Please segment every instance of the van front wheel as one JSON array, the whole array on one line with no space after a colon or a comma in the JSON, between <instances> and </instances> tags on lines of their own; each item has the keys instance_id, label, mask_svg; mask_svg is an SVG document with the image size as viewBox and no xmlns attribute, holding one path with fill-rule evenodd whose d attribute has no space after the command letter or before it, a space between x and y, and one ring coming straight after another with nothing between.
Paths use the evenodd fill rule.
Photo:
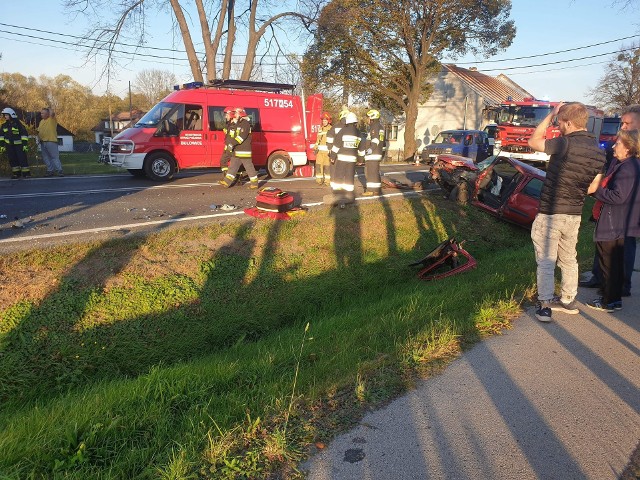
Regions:
<instances>
[{"instance_id":1,"label":"van front wheel","mask_svg":"<svg viewBox=\"0 0 640 480\"><path fill-rule=\"evenodd\" d=\"M157 152L152 154L145 160L144 169L147 176L151 179L157 181L166 181L171 179L174 175L176 171L176 164L174 159L169 154L162 152Z\"/></svg>"},{"instance_id":2,"label":"van front wheel","mask_svg":"<svg viewBox=\"0 0 640 480\"><path fill-rule=\"evenodd\" d=\"M269 174L271 178L280 179L284 178L288 176L291 170L291 163L289 158L286 154L282 153L273 153L269 158L267 164L267 169Z\"/></svg>"}]
</instances>

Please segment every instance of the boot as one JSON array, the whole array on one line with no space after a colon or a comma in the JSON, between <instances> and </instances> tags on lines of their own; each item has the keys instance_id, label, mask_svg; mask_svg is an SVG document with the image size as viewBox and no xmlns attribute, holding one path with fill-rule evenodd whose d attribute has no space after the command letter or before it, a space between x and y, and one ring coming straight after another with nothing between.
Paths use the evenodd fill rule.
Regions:
<instances>
[{"instance_id":1,"label":"boot","mask_svg":"<svg viewBox=\"0 0 640 480\"><path fill-rule=\"evenodd\" d=\"M259 184L258 180L251 180L248 188L251 189L257 189L259 188Z\"/></svg>"}]
</instances>

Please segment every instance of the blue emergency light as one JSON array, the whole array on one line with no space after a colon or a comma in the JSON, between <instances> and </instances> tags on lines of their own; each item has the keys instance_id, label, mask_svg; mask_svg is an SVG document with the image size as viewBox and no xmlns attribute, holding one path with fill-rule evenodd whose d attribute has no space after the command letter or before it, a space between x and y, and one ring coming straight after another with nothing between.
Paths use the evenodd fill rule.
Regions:
<instances>
[{"instance_id":1,"label":"blue emergency light","mask_svg":"<svg viewBox=\"0 0 640 480\"><path fill-rule=\"evenodd\" d=\"M190 89L194 89L199 88L204 86L203 82L196 81L192 82L191 82L180 85L174 85L174 90L178 90L185 89L183 90Z\"/></svg>"}]
</instances>

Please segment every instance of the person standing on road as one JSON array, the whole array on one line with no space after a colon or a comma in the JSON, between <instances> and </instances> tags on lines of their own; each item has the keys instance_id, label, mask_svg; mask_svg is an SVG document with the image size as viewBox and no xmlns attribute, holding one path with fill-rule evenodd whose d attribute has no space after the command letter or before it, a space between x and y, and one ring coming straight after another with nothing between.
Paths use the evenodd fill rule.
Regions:
<instances>
[{"instance_id":1,"label":"person standing on road","mask_svg":"<svg viewBox=\"0 0 640 480\"><path fill-rule=\"evenodd\" d=\"M354 196L354 180L356 163L358 156L358 149L360 142L360 133L357 127L357 118L354 113L348 112L344 119L345 125L338 132L333 140L331 152L335 159L335 163L333 167L330 185L334 195L338 194L345 196L347 201L352 201Z\"/></svg>"},{"instance_id":2,"label":"person standing on road","mask_svg":"<svg viewBox=\"0 0 640 480\"><path fill-rule=\"evenodd\" d=\"M332 116L327 112L323 112L321 119L322 125L317 135L315 151L316 155L315 168L316 183L320 185L327 185L330 181L330 174L329 170L330 166L329 151L327 144L327 135L332 127Z\"/></svg>"},{"instance_id":3,"label":"person standing on road","mask_svg":"<svg viewBox=\"0 0 640 480\"><path fill-rule=\"evenodd\" d=\"M224 142L224 150L220 160L220 165L223 176L228 170L230 161L233 156L233 152L232 147L234 143L235 133L235 123L232 121L235 116L235 109L232 107L226 107L224 110L225 120L226 124L222 131L225 133Z\"/></svg>"},{"instance_id":4,"label":"person standing on road","mask_svg":"<svg viewBox=\"0 0 640 480\"><path fill-rule=\"evenodd\" d=\"M574 300L577 294L578 280L578 267L576 246L586 191L595 175L602 170L605 160L605 156L593 134L587 132L588 112L583 103L559 103L538 125L528 142L529 146L536 151L544 152L550 156L541 194L539 211L532 225L531 233L537 264L537 283L538 303L535 313L537 319L542 322L551 322L552 311L574 314L579 313ZM561 137L545 139L547 129L556 115ZM554 296L556 262L561 269L561 294L559 298Z\"/></svg>"},{"instance_id":5,"label":"person standing on road","mask_svg":"<svg viewBox=\"0 0 640 480\"><path fill-rule=\"evenodd\" d=\"M12 179L23 178L27 178L31 176L27 158L28 146L28 134L25 126L17 119L17 115L13 109L9 108L4 108L1 112L5 121L0 127L0 153L6 151L8 155L10 164L12 171Z\"/></svg>"},{"instance_id":6,"label":"person standing on road","mask_svg":"<svg viewBox=\"0 0 640 480\"><path fill-rule=\"evenodd\" d=\"M638 157L640 150L640 138L638 130L621 130L613 147L616 160L614 167L607 172L606 177L602 173L596 176L587 190L587 194L593 194L598 201L603 203L599 213L594 234L602 283L602 296L586 304L590 308L611 312L622 309L622 297L625 280L624 265L625 264L626 238L640 236L640 161Z\"/></svg>"},{"instance_id":7,"label":"person standing on road","mask_svg":"<svg viewBox=\"0 0 640 480\"><path fill-rule=\"evenodd\" d=\"M258 176L252 161L251 130L251 125L246 112L242 107L235 108L235 116L232 121L234 130L234 135L231 143L227 146L233 153L228 171L223 179L218 182L226 188L232 187L236 180L236 175L241 165L244 167L249 177L250 183L249 188L254 189L258 189Z\"/></svg>"},{"instance_id":8,"label":"person standing on road","mask_svg":"<svg viewBox=\"0 0 640 480\"><path fill-rule=\"evenodd\" d=\"M380 172L380 165L383 157L385 145L385 132L380 122L380 111L371 108L366 114L369 125L369 129L364 146L360 151L359 154L364 157L365 163L365 168L366 190L362 195L367 196L380 195L382 186Z\"/></svg>"},{"instance_id":9,"label":"person standing on road","mask_svg":"<svg viewBox=\"0 0 640 480\"><path fill-rule=\"evenodd\" d=\"M45 176L50 177L56 174L59 176L64 176L60 159L59 154L57 131L57 121L55 117L55 113L48 108L41 109L41 120L37 129L43 160L47 169Z\"/></svg>"},{"instance_id":10,"label":"person standing on road","mask_svg":"<svg viewBox=\"0 0 640 480\"><path fill-rule=\"evenodd\" d=\"M626 236L624 242L624 281L622 293L623 298L631 295L631 279L635 264L636 250L636 238L631 236ZM640 130L640 104L634 104L625 108L622 114L621 119L620 131ZM598 253L596 250L592 270L592 275L591 279L579 283L579 286L590 288L600 288L602 285L601 273L599 269ZM613 170L618 160L614 157L608 162L607 175Z\"/></svg>"}]
</instances>

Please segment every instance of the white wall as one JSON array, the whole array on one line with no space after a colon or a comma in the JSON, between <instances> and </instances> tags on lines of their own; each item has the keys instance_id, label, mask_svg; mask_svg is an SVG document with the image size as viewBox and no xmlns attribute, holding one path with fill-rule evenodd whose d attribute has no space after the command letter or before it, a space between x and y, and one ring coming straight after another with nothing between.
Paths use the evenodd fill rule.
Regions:
<instances>
[{"instance_id":1,"label":"white wall","mask_svg":"<svg viewBox=\"0 0 640 480\"><path fill-rule=\"evenodd\" d=\"M444 70L435 78L433 93L424 104L419 105L415 133L417 149L421 151L423 147L431 142L440 131L451 129L458 129L463 128L465 117L465 96L467 97L466 118L466 129L479 129L483 124L482 116L484 108L484 101L479 95L465 84L457 77ZM389 150L389 156L396 160L398 150L402 150L404 146L405 125L400 120L399 124L397 141L390 141Z\"/></svg>"}]
</instances>

